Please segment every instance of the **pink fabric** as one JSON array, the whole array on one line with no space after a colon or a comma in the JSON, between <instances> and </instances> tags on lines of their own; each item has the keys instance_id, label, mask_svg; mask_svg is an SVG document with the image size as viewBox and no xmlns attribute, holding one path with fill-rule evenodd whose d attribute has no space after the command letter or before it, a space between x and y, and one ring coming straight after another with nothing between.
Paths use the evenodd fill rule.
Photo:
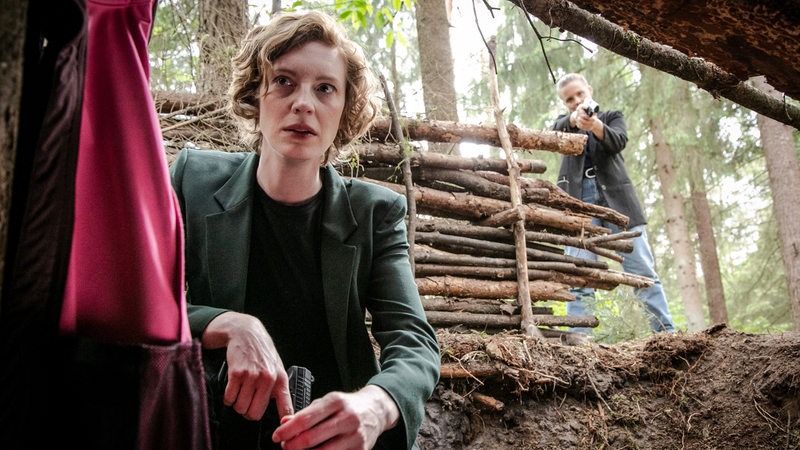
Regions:
<instances>
[{"instance_id":1,"label":"pink fabric","mask_svg":"<svg viewBox=\"0 0 800 450\"><path fill-rule=\"evenodd\" d=\"M159 125L149 88L149 67L147 43L152 22L153 0L91 1L87 2L89 20L87 60L75 200L75 223L66 290L60 324L61 331L108 342L153 344L190 341L183 285L183 246L182 225L176 198L171 187Z\"/></svg>"}]
</instances>

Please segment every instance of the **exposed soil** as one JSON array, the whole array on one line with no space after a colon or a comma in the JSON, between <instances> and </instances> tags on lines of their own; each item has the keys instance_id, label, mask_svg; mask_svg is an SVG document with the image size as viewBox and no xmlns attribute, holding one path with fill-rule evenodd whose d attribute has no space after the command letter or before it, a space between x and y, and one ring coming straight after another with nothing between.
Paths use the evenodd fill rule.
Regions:
<instances>
[{"instance_id":1,"label":"exposed soil","mask_svg":"<svg viewBox=\"0 0 800 450\"><path fill-rule=\"evenodd\" d=\"M721 326L694 334L659 335L609 346L595 343L572 346L510 334L487 335L455 333L442 330L437 332L442 351L443 377L428 405L418 444L422 450L473 449L800 449L800 333L768 335L745 334Z\"/></svg>"}]
</instances>

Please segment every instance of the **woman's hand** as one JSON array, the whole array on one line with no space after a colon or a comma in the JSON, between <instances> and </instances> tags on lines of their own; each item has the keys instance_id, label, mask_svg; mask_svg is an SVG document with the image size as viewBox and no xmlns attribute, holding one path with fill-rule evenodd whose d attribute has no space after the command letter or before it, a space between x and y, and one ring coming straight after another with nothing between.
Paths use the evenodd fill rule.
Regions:
<instances>
[{"instance_id":1,"label":"woman's hand","mask_svg":"<svg viewBox=\"0 0 800 450\"><path fill-rule=\"evenodd\" d=\"M314 401L296 414L282 418L280 425L273 434L273 442L281 443L284 450L315 448L316 449L372 449L380 434L396 425L399 419L399 411L393 399L381 387L369 385L354 393L332 392Z\"/></svg>"},{"instance_id":2,"label":"woman's hand","mask_svg":"<svg viewBox=\"0 0 800 450\"><path fill-rule=\"evenodd\" d=\"M205 348L216 348L227 347L226 357L228 369L228 380L224 395L224 403L249 420L260 420L266 410L270 400L274 397L280 418L292 414L293 410L288 385L288 377L284 369L283 364L271 338L260 321L252 316L234 312L227 312L218 316L210 322L203 334L202 341Z\"/></svg>"}]
</instances>

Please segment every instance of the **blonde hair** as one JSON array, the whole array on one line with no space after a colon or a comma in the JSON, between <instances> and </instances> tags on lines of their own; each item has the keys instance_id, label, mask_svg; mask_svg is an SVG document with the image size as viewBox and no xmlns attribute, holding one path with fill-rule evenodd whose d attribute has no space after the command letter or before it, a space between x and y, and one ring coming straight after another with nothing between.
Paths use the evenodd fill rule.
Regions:
<instances>
[{"instance_id":1,"label":"blonde hair","mask_svg":"<svg viewBox=\"0 0 800 450\"><path fill-rule=\"evenodd\" d=\"M338 131L330 148L326 151L324 160L325 164L338 156L342 149L366 133L379 111L379 103L375 96L377 80L367 65L366 58L360 46L348 38L344 29L334 18L320 11L281 13L275 16L265 25L253 27L245 37L238 53L233 60L232 82L228 91L229 108L238 124L242 141L249 147L259 152L263 137L259 127L259 103L265 76L275 60L294 49L310 42L319 42L339 49L344 58L346 66L346 84L344 109Z\"/></svg>"},{"instance_id":2,"label":"blonde hair","mask_svg":"<svg viewBox=\"0 0 800 450\"><path fill-rule=\"evenodd\" d=\"M578 73L568 73L561 77L558 81L556 85L557 92L559 91L565 86L570 83L574 81L581 81L583 84L588 86L588 82L584 76Z\"/></svg>"}]
</instances>

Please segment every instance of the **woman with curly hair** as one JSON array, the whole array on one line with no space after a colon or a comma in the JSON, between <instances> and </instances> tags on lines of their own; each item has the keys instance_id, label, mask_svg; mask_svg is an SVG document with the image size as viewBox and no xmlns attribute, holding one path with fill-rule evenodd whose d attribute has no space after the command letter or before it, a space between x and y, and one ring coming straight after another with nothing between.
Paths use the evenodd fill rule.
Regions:
<instances>
[{"instance_id":1,"label":"woman with curly hair","mask_svg":"<svg viewBox=\"0 0 800 450\"><path fill-rule=\"evenodd\" d=\"M329 162L344 148L365 133L378 112L375 81L360 47L349 39L335 19L318 11L278 14L268 24L249 31L234 62L233 80L229 92L230 107L252 152L232 153L203 150L183 150L171 167L172 182L181 206L185 235L187 298L192 335L201 340L211 411L212 438L217 448L331 448L412 448L423 417L423 406L438 381L440 358L435 334L426 320L410 266L405 222L406 198L376 185L340 177ZM286 370L291 366L303 366L313 373L312 403L298 412L293 410ZM371 336L380 348L378 360Z\"/></svg>"}]
</instances>

